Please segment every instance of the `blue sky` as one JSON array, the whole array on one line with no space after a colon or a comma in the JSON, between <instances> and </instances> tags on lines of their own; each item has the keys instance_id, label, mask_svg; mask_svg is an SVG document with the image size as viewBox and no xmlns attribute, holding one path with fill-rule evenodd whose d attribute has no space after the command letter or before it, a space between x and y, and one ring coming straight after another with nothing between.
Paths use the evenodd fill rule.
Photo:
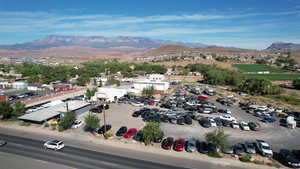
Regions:
<instances>
[{"instance_id":1,"label":"blue sky","mask_svg":"<svg viewBox=\"0 0 300 169\"><path fill-rule=\"evenodd\" d=\"M41 38L48 35L104 36L110 37L117 36L150 37L150 38L181 41L199 42L211 45L233 46L242 48L261 49L265 48L273 42L279 41L300 43L300 0L207 0L111 0L107 1L95 0L4 0L0 0L0 44L9 44L25 42Z\"/></svg>"}]
</instances>

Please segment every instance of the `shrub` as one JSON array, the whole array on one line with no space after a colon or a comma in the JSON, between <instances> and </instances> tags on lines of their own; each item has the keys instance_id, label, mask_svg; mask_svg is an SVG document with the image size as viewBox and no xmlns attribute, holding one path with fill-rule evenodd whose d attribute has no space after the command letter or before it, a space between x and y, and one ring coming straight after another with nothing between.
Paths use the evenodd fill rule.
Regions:
<instances>
[{"instance_id":1,"label":"shrub","mask_svg":"<svg viewBox=\"0 0 300 169\"><path fill-rule=\"evenodd\" d=\"M57 126L55 125L51 125L51 129L54 130L56 130Z\"/></svg>"},{"instance_id":2,"label":"shrub","mask_svg":"<svg viewBox=\"0 0 300 169\"><path fill-rule=\"evenodd\" d=\"M216 158L221 158L222 157L220 153L214 152L208 152L208 156Z\"/></svg>"},{"instance_id":3,"label":"shrub","mask_svg":"<svg viewBox=\"0 0 300 169\"><path fill-rule=\"evenodd\" d=\"M91 132L93 131L100 126L100 119L98 118L99 117L91 113L89 113L85 118L85 125L86 123L85 127L86 131L90 131Z\"/></svg>"},{"instance_id":4,"label":"shrub","mask_svg":"<svg viewBox=\"0 0 300 169\"><path fill-rule=\"evenodd\" d=\"M219 128L215 130L215 131L207 133L206 136L206 141L219 148L223 151L228 145L228 135L225 135L225 134L222 128Z\"/></svg>"},{"instance_id":5,"label":"shrub","mask_svg":"<svg viewBox=\"0 0 300 169\"><path fill-rule=\"evenodd\" d=\"M109 133L105 133L104 136L106 139L107 139L114 136L114 134L110 132Z\"/></svg>"},{"instance_id":6,"label":"shrub","mask_svg":"<svg viewBox=\"0 0 300 169\"><path fill-rule=\"evenodd\" d=\"M239 158L240 161L245 162L251 162L251 156L247 154L246 154Z\"/></svg>"},{"instance_id":7,"label":"shrub","mask_svg":"<svg viewBox=\"0 0 300 169\"><path fill-rule=\"evenodd\" d=\"M59 132L63 132L64 131L64 127L63 126L59 126L58 129Z\"/></svg>"},{"instance_id":8,"label":"shrub","mask_svg":"<svg viewBox=\"0 0 300 169\"><path fill-rule=\"evenodd\" d=\"M19 124L21 126L30 126L32 124L30 122L20 121Z\"/></svg>"},{"instance_id":9,"label":"shrub","mask_svg":"<svg viewBox=\"0 0 300 169\"><path fill-rule=\"evenodd\" d=\"M44 125L44 127L49 127L49 123L45 122Z\"/></svg>"},{"instance_id":10,"label":"shrub","mask_svg":"<svg viewBox=\"0 0 300 169\"><path fill-rule=\"evenodd\" d=\"M160 138L164 134L162 130L160 128L160 124L155 122L150 122L148 123L147 123L145 127L144 127L142 131L143 131L143 139L145 143L145 145L151 144L150 143L158 138Z\"/></svg>"}]
</instances>

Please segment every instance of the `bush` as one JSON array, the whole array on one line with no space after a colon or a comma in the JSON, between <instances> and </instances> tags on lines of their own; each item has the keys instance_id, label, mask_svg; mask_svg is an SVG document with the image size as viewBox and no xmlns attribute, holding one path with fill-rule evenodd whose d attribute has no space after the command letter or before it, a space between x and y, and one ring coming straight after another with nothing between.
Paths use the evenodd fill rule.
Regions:
<instances>
[{"instance_id":1,"label":"bush","mask_svg":"<svg viewBox=\"0 0 300 169\"><path fill-rule=\"evenodd\" d=\"M153 141L163 136L164 133L163 132L160 128L160 124L155 122L151 122L147 123L145 127L144 127L142 131L143 131L143 139L145 143L145 145L147 145L149 144Z\"/></svg>"},{"instance_id":2,"label":"bush","mask_svg":"<svg viewBox=\"0 0 300 169\"><path fill-rule=\"evenodd\" d=\"M85 125L86 123L85 128L86 130L91 132L95 131L96 128L99 128L100 124L100 119L98 118L99 117L91 113L89 113L85 118Z\"/></svg>"},{"instance_id":3,"label":"bush","mask_svg":"<svg viewBox=\"0 0 300 169\"><path fill-rule=\"evenodd\" d=\"M21 126L30 126L32 124L30 122L20 121L19 124Z\"/></svg>"},{"instance_id":4,"label":"bush","mask_svg":"<svg viewBox=\"0 0 300 169\"><path fill-rule=\"evenodd\" d=\"M55 125L51 125L51 129L54 130L56 130L57 126Z\"/></svg>"},{"instance_id":5,"label":"bush","mask_svg":"<svg viewBox=\"0 0 300 169\"><path fill-rule=\"evenodd\" d=\"M208 152L208 156L216 158L221 158L222 157L220 153L214 152Z\"/></svg>"},{"instance_id":6,"label":"bush","mask_svg":"<svg viewBox=\"0 0 300 169\"><path fill-rule=\"evenodd\" d=\"M239 158L240 161L245 162L251 162L251 156L247 154L246 154Z\"/></svg>"},{"instance_id":7,"label":"bush","mask_svg":"<svg viewBox=\"0 0 300 169\"><path fill-rule=\"evenodd\" d=\"M60 126L59 125L58 130L59 132L63 132L64 131L64 127Z\"/></svg>"},{"instance_id":8,"label":"bush","mask_svg":"<svg viewBox=\"0 0 300 169\"><path fill-rule=\"evenodd\" d=\"M225 134L222 128L219 128L214 131L206 134L206 140L209 144L210 143L215 146L221 149L222 152L228 145L228 135L225 135Z\"/></svg>"},{"instance_id":9,"label":"bush","mask_svg":"<svg viewBox=\"0 0 300 169\"><path fill-rule=\"evenodd\" d=\"M114 136L114 134L110 132L109 133L105 133L104 136L106 139L107 139Z\"/></svg>"},{"instance_id":10,"label":"bush","mask_svg":"<svg viewBox=\"0 0 300 169\"><path fill-rule=\"evenodd\" d=\"M68 112L66 112L64 116L64 117L61 118L59 125L63 127L63 129L67 129L71 127L75 121L76 120L76 116L74 112L70 111Z\"/></svg>"},{"instance_id":11,"label":"bush","mask_svg":"<svg viewBox=\"0 0 300 169\"><path fill-rule=\"evenodd\" d=\"M45 122L44 125L44 127L49 127L49 123Z\"/></svg>"}]
</instances>

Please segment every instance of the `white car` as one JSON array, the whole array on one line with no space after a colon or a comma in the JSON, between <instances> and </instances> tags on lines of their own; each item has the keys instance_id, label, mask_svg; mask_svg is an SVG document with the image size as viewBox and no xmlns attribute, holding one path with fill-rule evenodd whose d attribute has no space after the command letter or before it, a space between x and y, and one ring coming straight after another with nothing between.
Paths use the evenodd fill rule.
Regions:
<instances>
[{"instance_id":1,"label":"white car","mask_svg":"<svg viewBox=\"0 0 300 169\"><path fill-rule=\"evenodd\" d=\"M71 127L71 128L75 129L78 128L83 125L83 121L79 120L76 120Z\"/></svg>"},{"instance_id":2,"label":"white car","mask_svg":"<svg viewBox=\"0 0 300 169\"><path fill-rule=\"evenodd\" d=\"M44 143L44 148L56 150L60 150L60 149L64 148L64 144L63 141L59 140L50 140L52 141L48 141Z\"/></svg>"},{"instance_id":3,"label":"white car","mask_svg":"<svg viewBox=\"0 0 300 169\"><path fill-rule=\"evenodd\" d=\"M220 116L220 120L221 119L229 121L236 121L236 118L230 115L222 115L224 116Z\"/></svg>"},{"instance_id":4,"label":"white car","mask_svg":"<svg viewBox=\"0 0 300 169\"><path fill-rule=\"evenodd\" d=\"M262 140L257 140L256 143L256 145L260 153L264 156L272 157L273 156L273 152L269 144L266 142Z\"/></svg>"},{"instance_id":5,"label":"white car","mask_svg":"<svg viewBox=\"0 0 300 169\"><path fill-rule=\"evenodd\" d=\"M243 121L240 123L240 125L241 129L247 131L251 130L250 129L249 125L247 125L249 124Z\"/></svg>"},{"instance_id":6,"label":"white car","mask_svg":"<svg viewBox=\"0 0 300 169\"><path fill-rule=\"evenodd\" d=\"M231 125L232 128L235 129L239 129L240 128L238 123L236 122L232 122Z\"/></svg>"},{"instance_id":7,"label":"white car","mask_svg":"<svg viewBox=\"0 0 300 169\"><path fill-rule=\"evenodd\" d=\"M215 119L209 119L209 120L211 127L217 127L217 125L215 121L213 120Z\"/></svg>"}]
</instances>

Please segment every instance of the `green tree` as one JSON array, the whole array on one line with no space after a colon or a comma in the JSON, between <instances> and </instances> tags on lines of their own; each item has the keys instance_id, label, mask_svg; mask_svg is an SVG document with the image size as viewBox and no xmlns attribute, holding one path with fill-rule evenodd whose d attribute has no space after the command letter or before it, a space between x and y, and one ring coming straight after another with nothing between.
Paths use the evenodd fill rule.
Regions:
<instances>
[{"instance_id":1,"label":"green tree","mask_svg":"<svg viewBox=\"0 0 300 169\"><path fill-rule=\"evenodd\" d=\"M280 87L272 85L271 81L266 79L260 79L255 78L251 79L247 79L243 81L244 82L240 84L239 89L253 95L270 95L279 94L283 91L282 90Z\"/></svg>"},{"instance_id":2,"label":"green tree","mask_svg":"<svg viewBox=\"0 0 300 169\"><path fill-rule=\"evenodd\" d=\"M13 108L12 108L10 103L8 102L0 102L0 116L2 116L2 119L9 119L11 117L13 110Z\"/></svg>"},{"instance_id":3,"label":"green tree","mask_svg":"<svg viewBox=\"0 0 300 169\"><path fill-rule=\"evenodd\" d=\"M20 116L24 115L26 110L25 108L25 104L21 103L23 102L18 101L14 104L14 108L12 114L12 115L17 117Z\"/></svg>"},{"instance_id":4,"label":"green tree","mask_svg":"<svg viewBox=\"0 0 300 169\"><path fill-rule=\"evenodd\" d=\"M215 131L207 133L206 136L206 141L219 148L223 151L228 145L228 135L225 135L225 134L222 128L219 128L215 130Z\"/></svg>"},{"instance_id":5,"label":"green tree","mask_svg":"<svg viewBox=\"0 0 300 169\"><path fill-rule=\"evenodd\" d=\"M300 79L295 79L297 80L293 80L293 84L294 88L300 90Z\"/></svg>"},{"instance_id":6,"label":"green tree","mask_svg":"<svg viewBox=\"0 0 300 169\"><path fill-rule=\"evenodd\" d=\"M164 134L160 127L160 123L152 122L148 122L150 123L147 123L145 127L144 127L142 131L143 133L143 139L146 145L150 144L150 143L156 139L157 139L163 136Z\"/></svg>"},{"instance_id":7,"label":"green tree","mask_svg":"<svg viewBox=\"0 0 300 169\"><path fill-rule=\"evenodd\" d=\"M155 87L151 86L149 87L143 88L142 93L142 95L148 98L152 97L154 94L155 89L153 88Z\"/></svg>"},{"instance_id":8,"label":"green tree","mask_svg":"<svg viewBox=\"0 0 300 169\"><path fill-rule=\"evenodd\" d=\"M86 93L85 94L88 100L90 100L92 96L93 97L97 91L97 88L92 88L94 89L87 89Z\"/></svg>"},{"instance_id":9,"label":"green tree","mask_svg":"<svg viewBox=\"0 0 300 169\"><path fill-rule=\"evenodd\" d=\"M67 111L61 119L59 124L63 129L67 129L71 127L74 123L76 119L76 116L74 112L72 111L68 111L68 113Z\"/></svg>"},{"instance_id":10,"label":"green tree","mask_svg":"<svg viewBox=\"0 0 300 169\"><path fill-rule=\"evenodd\" d=\"M100 119L98 118L99 117L91 113L89 113L85 118L85 129L88 131L95 131L96 128L99 128L100 124Z\"/></svg>"}]
</instances>

